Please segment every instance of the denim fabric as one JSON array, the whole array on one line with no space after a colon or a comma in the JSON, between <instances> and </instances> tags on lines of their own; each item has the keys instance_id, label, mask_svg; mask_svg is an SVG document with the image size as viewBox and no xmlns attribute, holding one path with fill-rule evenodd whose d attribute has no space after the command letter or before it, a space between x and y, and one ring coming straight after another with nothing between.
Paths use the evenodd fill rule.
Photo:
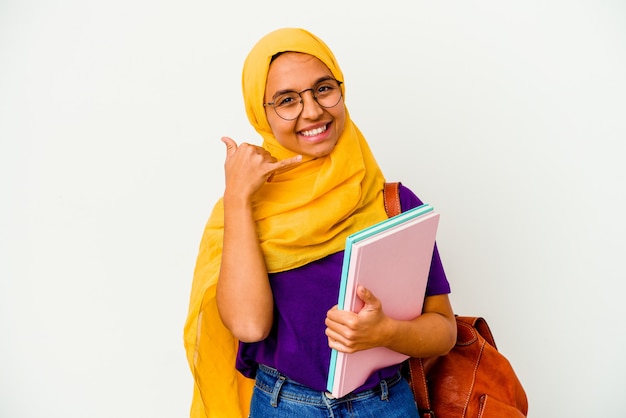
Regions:
<instances>
[{"instance_id":1,"label":"denim fabric","mask_svg":"<svg viewBox=\"0 0 626 418\"><path fill-rule=\"evenodd\" d=\"M334 398L327 392L318 392L291 380L274 369L261 365L257 373L256 384L251 403L250 418L278 417L284 418L408 418L419 417L412 393L405 379L401 377L399 373L390 379L383 380L377 388L354 394L350 394L338 399Z\"/></svg>"}]
</instances>

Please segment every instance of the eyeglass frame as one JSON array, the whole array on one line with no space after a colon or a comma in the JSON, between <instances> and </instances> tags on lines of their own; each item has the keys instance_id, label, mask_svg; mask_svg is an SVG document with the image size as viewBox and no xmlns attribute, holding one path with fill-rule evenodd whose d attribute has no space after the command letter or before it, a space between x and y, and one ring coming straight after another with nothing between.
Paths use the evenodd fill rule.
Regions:
<instances>
[{"instance_id":1,"label":"eyeglass frame","mask_svg":"<svg viewBox=\"0 0 626 418\"><path fill-rule=\"evenodd\" d=\"M292 93L296 93L300 98L300 103L302 106L299 113L293 118L288 119L280 115L276 109L276 105L275 101L266 103L262 103L264 107L272 107L277 115L282 119L289 121L297 119L301 114L304 109L302 93L307 91L311 91L314 101L321 107L327 109L337 106L343 97L343 92L341 88L343 82L331 77L320 79L313 87L298 92L294 90L289 90L284 92L283 94ZM332 80L337 83L340 90L340 96L338 101L332 106L324 106L318 102L316 94L315 95L314 90L317 86L325 81L329 81ZM274 97L277 95L275 93Z\"/></svg>"}]
</instances>

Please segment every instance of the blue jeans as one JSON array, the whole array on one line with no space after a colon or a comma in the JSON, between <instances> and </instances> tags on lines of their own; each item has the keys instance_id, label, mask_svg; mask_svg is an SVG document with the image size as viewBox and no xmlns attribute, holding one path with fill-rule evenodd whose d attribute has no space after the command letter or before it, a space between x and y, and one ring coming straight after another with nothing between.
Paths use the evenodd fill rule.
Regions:
<instances>
[{"instance_id":1,"label":"blue jeans","mask_svg":"<svg viewBox=\"0 0 626 418\"><path fill-rule=\"evenodd\" d=\"M367 417L376 418L419 418L413 395L407 382L399 373L395 376L380 383L380 387L355 394L349 394L342 398L333 398L329 393L316 391L289 379L274 369L261 365L257 373L255 386L251 403L250 418L280 417L285 418L363 418Z\"/></svg>"}]
</instances>

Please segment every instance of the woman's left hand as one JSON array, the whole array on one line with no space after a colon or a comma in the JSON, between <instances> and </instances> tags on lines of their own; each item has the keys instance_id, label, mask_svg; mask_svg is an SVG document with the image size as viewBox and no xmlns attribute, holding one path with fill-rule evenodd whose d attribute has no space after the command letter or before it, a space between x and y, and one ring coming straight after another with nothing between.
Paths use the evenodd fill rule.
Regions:
<instances>
[{"instance_id":1,"label":"woman's left hand","mask_svg":"<svg viewBox=\"0 0 626 418\"><path fill-rule=\"evenodd\" d=\"M422 314L412 320L394 320L384 313L381 301L373 295L371 291L360 286L356 293L364 303L363 308L357 313L337 309L337 305L328 311L325 321L329 347L342 352L350 353L375 347L384 346L394 351L418 358L444 355L453 347L456 341L456 321L447 294L434 295L425 297Z\"/></svg>"},{"instance_id":2,"label":"woman's left hand","mask_svg":"<svg viewBox=\"0 0 626 418\"><path fill-rule=\"evenodd\" d=\"M385 345L387 325L389 318L384 314L380 300L369 290L359 285L357 292L358 297L363 301L364 305L358 313L344 310L340 310L335 306L329 310L325 321L329 347L342 352L350 353L375 347Z\"/></svg>"}]
</instances>

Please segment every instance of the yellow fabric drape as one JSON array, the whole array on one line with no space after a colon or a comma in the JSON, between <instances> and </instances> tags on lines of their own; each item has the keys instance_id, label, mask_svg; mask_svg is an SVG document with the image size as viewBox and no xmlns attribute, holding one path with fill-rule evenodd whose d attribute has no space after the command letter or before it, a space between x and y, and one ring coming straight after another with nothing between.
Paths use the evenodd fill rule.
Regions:
<instances>
[{"instance_id":1,"label":"yellow fabric drape","mask_svg":"<svg viewBox=\"0 0 626 418\"><path fill-rule=\"evenodd\" d=\"M382 197L384 178L362 134L347 114L344 131L335 148L328 156L314 159L304 156L303 162L294 168L274 175L254 197L254 215L258 228L260 242L269 272L279 272L301 266L343 249L348 235L386 218ZM192 285L188 316L184 331L184 341L188 360L195 382L191 413L192 418L233 417L247 418L250 398L254 382L237 373L234 367L238 343L220 321L215 300L216 285L220 267L223 235L223 204L221 198L213 208L202 237ZM253 47L244 64L242 82L245 107L249 121L263 139L263 147L280 160L295 155L276 141L268 124L263 103L267 74L272 56L280 52L290 51L310 54L321 60L338 80L343 81L343 75L331 51L321 40L305 30L286 28L269 33Z\"/></svg>"}]
</instances>

